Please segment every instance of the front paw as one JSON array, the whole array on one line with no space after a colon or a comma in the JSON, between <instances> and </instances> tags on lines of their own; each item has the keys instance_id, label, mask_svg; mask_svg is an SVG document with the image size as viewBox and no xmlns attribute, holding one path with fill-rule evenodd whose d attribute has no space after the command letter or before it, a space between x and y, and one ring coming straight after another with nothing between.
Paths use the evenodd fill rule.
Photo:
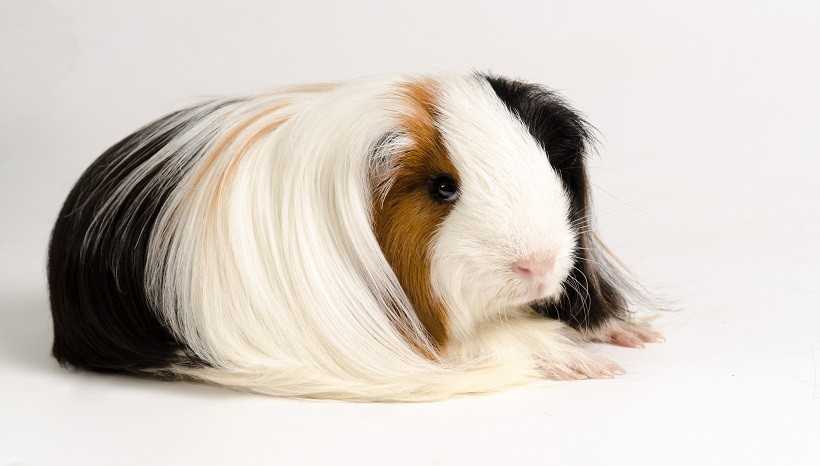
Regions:
<instances>
[{"instance_id":1,"label":"front paw","mask_svg":"<svg viewBox=\"0 0 820 466\"><path fill-rule=\"evenodd\" d=\"M596 330L585 330L581 332L584 338L588 341L614 344L620 346L634 348L643 348L646 343L664 342L665 340L663 333L653 328L650 323L655 319L653 318L630 322L617 319L612 319Z\"/></svg>"},{"instance_id":2,"label":"front paw","mask_svg":"<svg viewBox=\"0 0 820 466\"><path fill-rule=\"evenodd\" d=\"M615 363L590 353L573 343L568 342L554 346L547 356L541 359L539 367L546 378L557 380L568 380L609 378L625 373L624 369Z\"/></svg>"}]
</instances>

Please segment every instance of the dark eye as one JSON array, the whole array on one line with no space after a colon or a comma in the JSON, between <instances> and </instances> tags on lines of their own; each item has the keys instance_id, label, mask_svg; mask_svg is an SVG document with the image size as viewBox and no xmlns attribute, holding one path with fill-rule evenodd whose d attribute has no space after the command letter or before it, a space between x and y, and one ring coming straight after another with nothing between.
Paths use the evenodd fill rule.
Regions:
<instances>
[{"instance_id":1,"label":"dark eye","mask_svg":"<svg viewBox=\"0 0 820 466\"><path fill-rule=\"evenodd\" d=\"M450 204L455 203L459 196L458 186L455 180L448 175L442 175L435 176L430 182L429 187L429 193L432 199L438 202Z\"/></svg>"}]
</instances>

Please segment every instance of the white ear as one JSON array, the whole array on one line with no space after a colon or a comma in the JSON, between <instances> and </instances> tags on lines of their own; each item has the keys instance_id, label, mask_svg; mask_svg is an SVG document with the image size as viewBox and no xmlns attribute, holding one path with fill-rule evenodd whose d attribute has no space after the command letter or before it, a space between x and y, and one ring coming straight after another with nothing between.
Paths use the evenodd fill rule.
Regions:
<instances>
[{"instance_id":1,"label":"white ear","mask_svg":"<svg viewBox=\"0 0 820 466\"><path fill-rule=\"evenodd\" d=\"M374 199L382 205L395 180L395 176L402 167L396 163L400 154L412 146L413 141L407 134L399 130L386 132L376 143L371 152L372 153L370 170L371 184Z\"/></svg>"}]
</instances>

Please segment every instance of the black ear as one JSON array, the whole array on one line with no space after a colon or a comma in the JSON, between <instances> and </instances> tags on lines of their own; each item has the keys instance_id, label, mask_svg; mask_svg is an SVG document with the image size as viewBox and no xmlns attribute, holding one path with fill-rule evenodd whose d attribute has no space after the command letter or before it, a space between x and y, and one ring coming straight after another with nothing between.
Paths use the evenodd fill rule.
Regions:
<instances>
[{"instance_id":1,"label":"black ear","mask_svg":"<svg viewBox=\"0 0 820 466\"><path fill-rule=\"evenodd\" d=\"M624 319L627 315L629 302L640 296L639 288L617 259L609 252L595 232L591 216L589 184L585 164L585 156L590 152L592 143L592 131L588 123L559 96L553 91L539 85L506 79L501 77L484 75L499 98L525 125L532 136L543 148L551 164L562 180L570 198L570 222L577 233L578 245L574 267L564 286L565 292L557 302L536 302L532 308L546 316L561 320L577 329L594 329L611 318Z\"/></svg>"}]
</instances>

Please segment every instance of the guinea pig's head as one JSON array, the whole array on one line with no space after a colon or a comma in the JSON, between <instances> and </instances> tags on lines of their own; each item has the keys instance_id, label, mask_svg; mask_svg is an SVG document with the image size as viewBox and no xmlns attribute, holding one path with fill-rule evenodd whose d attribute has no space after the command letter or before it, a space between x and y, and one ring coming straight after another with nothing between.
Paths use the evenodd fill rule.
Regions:
<instances>
[{"instance_id":1,"label":"guinea pig's head","mask_svg":"<svg viewBox=\"0 0 820 466\"><path fill-rule=\"evenodd\" d=\"M556 301L564 292L578 252L585 186L573 186L572 171L582 168L583 147L587 134L583 121L558 99L552 99L553 108L543 108L551 134L538 135L517 114L504 87L508 82L482 76L431 79L408 84L401 94L407 106L402 119L403 129L384 137L374 152L378 163L373 202L374 231L384 253L429 334L439 344L466 336L480 321L535 301ZM582 190L574 197L573 188Z\"/></svg>"}]
</instances>

